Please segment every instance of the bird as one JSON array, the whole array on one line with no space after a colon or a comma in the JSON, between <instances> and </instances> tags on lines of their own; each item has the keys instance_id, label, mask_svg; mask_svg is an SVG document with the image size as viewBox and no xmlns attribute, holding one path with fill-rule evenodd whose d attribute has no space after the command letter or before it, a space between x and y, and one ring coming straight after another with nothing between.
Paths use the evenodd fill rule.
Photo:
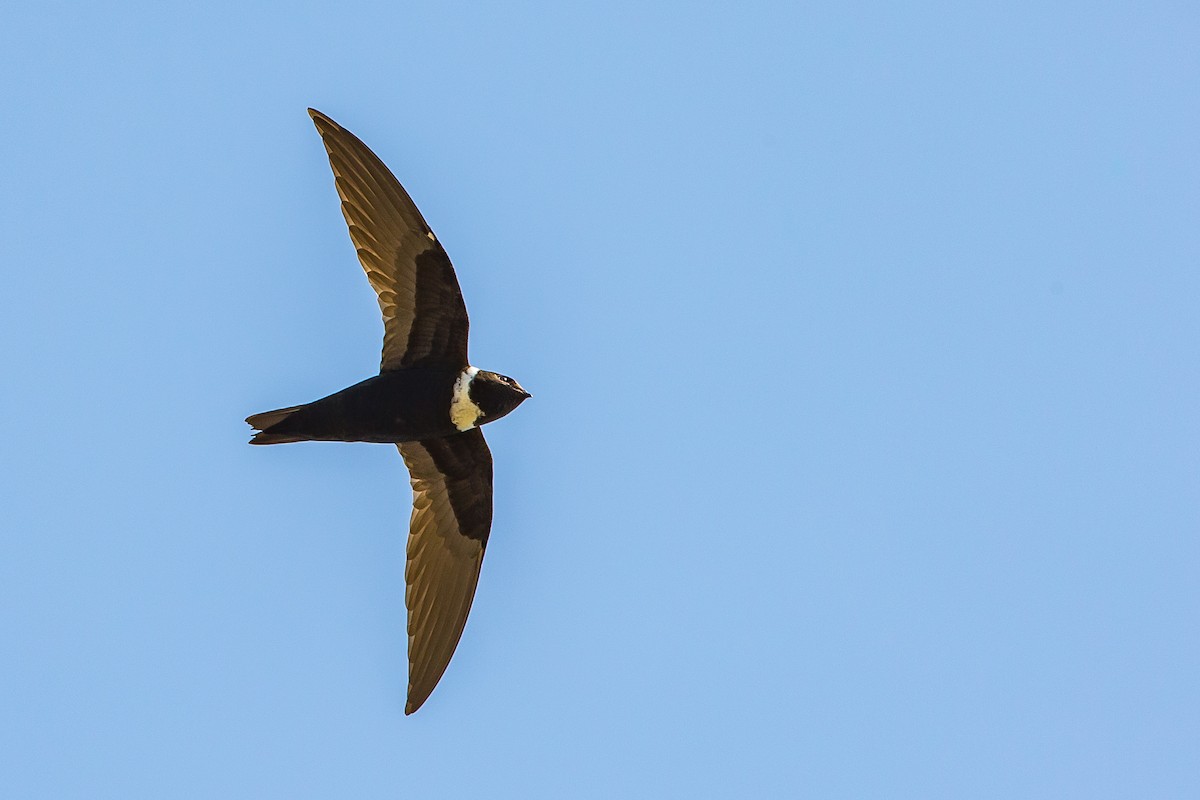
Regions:
<instances>
[{"instance_id":1,"label":"bird","mask_svg":"<svg viewBox=\"0 0 1200 800\"><path fill-rule=\"evenodd\" d=\"M395 443L409 472L413 496L405 565L409 676L405 715L418 711L439 682L459 642L473 600L492 523L493 461L480 427L505 416L531 396L517 381L504 375L474 367L468 361L468 316L456 273L442 245L394 174L361 140L320 111L308 109L327 152L350 236L382 312L384 336L379 374L313 402L254 414L245 420L255 431L250 444L265 445L307 441Z\"/></svg>"}]
</instances>

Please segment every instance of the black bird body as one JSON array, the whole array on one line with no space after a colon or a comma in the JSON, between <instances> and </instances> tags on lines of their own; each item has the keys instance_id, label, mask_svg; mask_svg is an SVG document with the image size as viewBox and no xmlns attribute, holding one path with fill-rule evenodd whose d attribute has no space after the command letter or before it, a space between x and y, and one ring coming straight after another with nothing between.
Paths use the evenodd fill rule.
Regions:
<instances>
[{"instance_id":1,"label":"black bird body","mask_svg":"<svg viewBox=\"0 0 1200 800\"><path fill-rule=\"evenodd\" d=\"M316 440L396 444L409 470L413 494L405 573L409 647L409 690L405 713L412 713L424 702L440 679L458 643L470 609L492 521L492 457L479 427L509 413L530 395L513 379L470 366L467 356L468 317L457 279L448 256L408 195L386 166L358 138L318 111L309 109L328 153L342 207L357 254L378 299L384 321L384 342L379 374L314 402L253 415L246 420L257 431L250 443L263 445Z\"/></svg>"},{"instance_id":2,"label":"black bird body","mask_svg":"<svg viewBox=\"0 0 1200 800\"><path fill-rule=\"evenodd\" d=\"M447 436L458 432L451 421L450 410L454 384L459 379L459 370L435 368L412 368L385 372L303 406L298 407L254 437L252 444L280 443L284 441L325 441L395 443L418 441L424 438Z\"/></svg>"},{"instance_id":3,"label":"black bird body","mask_svg":"<svg viewBox=\"0 0 1200 800\"><path fill-rule=\"evenodd\" d=\"M467 389L464 399L481 411L472 426L492 421L506 414L527 397L523 390L513 391L505 385L506 378L480 370L464 378L464 370L435 366L390 370L306 405L250 417L249 424L265 423L264 429L251 440L251 444L270 444L299 441L325 441L391 443L397 444L453 435L465 430L454 420L455 386L461 382ZM279 415L278 421L266 419L271 414Z\"/></svg>"}]
</instances>

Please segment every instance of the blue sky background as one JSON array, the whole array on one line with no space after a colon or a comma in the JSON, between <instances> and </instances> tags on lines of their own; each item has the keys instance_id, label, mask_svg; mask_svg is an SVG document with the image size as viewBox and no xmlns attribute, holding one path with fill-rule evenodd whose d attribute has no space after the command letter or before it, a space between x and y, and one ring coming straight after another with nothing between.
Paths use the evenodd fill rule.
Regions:
<instances>
[{"instance_id":1,"label":"blue sky background","mask_svg":"<svg viewBox=\"0 0 1200 800\"><path fill-rule=\"evenodd\" d=\"M363 3L9 3L0 8L0 267L0 450L0 794L6 797L1161 798L1200 797L1200 47L1200 15L1191 3ZM316 398L373 374L382 332L375 300L353 255L309 104L361 135L407 186L456 263L471 315L473 363L518 377L535 398L487 432L496 463L496 521L474 610L451 669L423 710L404 718L403 550L411 497L403 464L390 446L322 444L250 449L245 415Z\"/></svg>"}]
</instances>

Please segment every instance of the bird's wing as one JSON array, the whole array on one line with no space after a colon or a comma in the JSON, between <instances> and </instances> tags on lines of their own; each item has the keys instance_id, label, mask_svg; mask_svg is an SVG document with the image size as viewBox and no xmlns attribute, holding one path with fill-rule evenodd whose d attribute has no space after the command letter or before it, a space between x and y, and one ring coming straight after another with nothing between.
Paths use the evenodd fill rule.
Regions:
<instances>
[{"instance_id":1,"label":"bird's wing","mask_svg":"<svg viewBox=\"0 0 1200 800\"><path fill-rule=\"evenodd\" d=\"M308 109L327 149L350 235L368 279L377 294L385 326L381 371L422 364L448 364L460 368L467 364L468 318L461 292L451 261L405 190L380 159L355 136L318 111Z\"/></svg>"},{"instance_id":2,"label":"bird's wing","mask_svg":"<svg viewBox=\"0 0 1200 800\"><path fill-rule=\"evenodd\" d=\"M411 714L419 708L436 686L449 662L462 633L474 595L492 519L492 457L480 429L475 429L446 437L398 445L410 473L415 498L407 548L406 597L408 616L409 688L405 714Z\"/></svg>"}]
</instances>

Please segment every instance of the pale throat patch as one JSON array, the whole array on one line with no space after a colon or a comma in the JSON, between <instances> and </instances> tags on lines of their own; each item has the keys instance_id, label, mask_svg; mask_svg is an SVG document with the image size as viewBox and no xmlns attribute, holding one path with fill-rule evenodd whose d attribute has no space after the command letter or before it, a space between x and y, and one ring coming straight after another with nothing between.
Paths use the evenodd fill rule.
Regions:
<instances>
[{"instance_id":1,"label":"pale throat patch","mask_svg":"<svg viewBox=\"0 0 1200 800\"><path fill-rule=\"evenodd\" d=\"M469 388L479 370L474 367L468 367L459 377L454 384L450 410L450 417L451 421L459 431L466 431L476 427L477 420L483 415L483 411L470 399Z\"/></svg>"}]
</instances>

